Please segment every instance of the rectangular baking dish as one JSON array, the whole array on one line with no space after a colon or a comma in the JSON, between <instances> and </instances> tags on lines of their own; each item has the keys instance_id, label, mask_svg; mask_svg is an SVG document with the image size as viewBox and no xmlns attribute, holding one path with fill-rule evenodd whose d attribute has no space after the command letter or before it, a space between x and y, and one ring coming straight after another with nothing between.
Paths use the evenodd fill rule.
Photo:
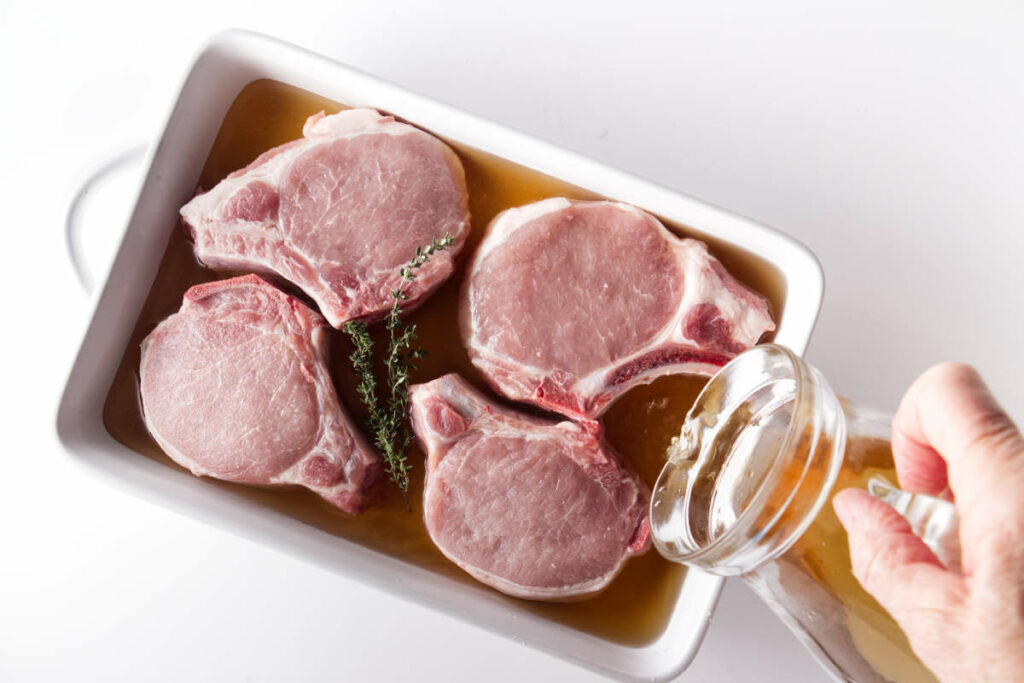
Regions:
<instances>
[{"instance_id":1,"label":"rectangular baking dish","mask_svg":"<svg viewBox=\"0 0 1024 683\"><path fill-rule=\"evenodd\" d=\"M257 79L274 79L351 106L366 106L386 110L444 137L521 164L604 196L632 204L699 232L755 253L779 270L787 293L775 340L803 353L814 326L823 293L823 276L817 260L806 248L771 228L400 88L313 53L263 35L230 30L214 37L197 57L172 108L157 144L150 149L143 181L133 211L108 274L94 301L93 313L65 386L57 417L58 435L72 459L127 491L361 581L453 615L607 675L631 680L664 680L678 675L694 657L720 591L721 579L694 570L687 573L667 627L657 640L643 647L626 647L558 625L534 614L518 612L488 590L472 590L461 584L331 535L252 502L197 483L195 479L132 452L109 436L102 422L102 407L123 351L152 282L180 206L190 195L226 111L242 87Z\"/></svg>"}]
</instances>

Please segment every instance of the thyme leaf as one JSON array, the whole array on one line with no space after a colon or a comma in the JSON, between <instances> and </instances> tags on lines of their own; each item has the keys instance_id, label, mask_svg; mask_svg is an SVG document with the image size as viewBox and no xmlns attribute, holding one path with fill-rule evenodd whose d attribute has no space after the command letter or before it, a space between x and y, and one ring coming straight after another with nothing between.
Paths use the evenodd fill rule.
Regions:
<instances>
[{"instance_id":1,"label":"thyme leaf","mask_svg":"<svg viewBox=\"0 0 1024 683\"><path fill-rule=\"evenodd\" d=\"M407 458L414 436L408 417L409 387L409 373L416 369L416 361L426 355L427 351L415 346L417 333L415 324L402 325L402 303L408 299L406 289L433 255L453 245L456 239L447 233L424 247L418 247L414 258L400 270L401 281L397 289L391 291L392 306L385 320L385 326L388 332L388 345L384 359L387 387L382 401L378 391L378 383L373 366L374 342L365 323L353 321L346 323L343 329L351 338L354 348L350 360L358 380L357 391L368 412L367 427L383 457L387 475L399 488L408 507L407 493L411 468Z\"/></svg>"}]
</instances>

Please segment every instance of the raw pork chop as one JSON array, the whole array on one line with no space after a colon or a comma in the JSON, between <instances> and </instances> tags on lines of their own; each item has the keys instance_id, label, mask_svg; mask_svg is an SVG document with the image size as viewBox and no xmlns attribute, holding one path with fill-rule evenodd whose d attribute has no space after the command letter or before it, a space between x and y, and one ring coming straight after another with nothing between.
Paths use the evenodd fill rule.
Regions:
<instances>
[{"instance_id":1,"label":"raw pork chop","mask_svg":"<svg viewBox=\"0 0 1024 683\"><path fill-rule=\"evenodd\" d=\"M330 116L314 115L304 124L304 137L274 148L185 205L180 212L194 239L196 256L208 267L276 273L303 289L319 306L323 314L335 328L354 318L370 320L381 317L392 306L391 292L401 284L400 268L412 259L417 249L448 233L457 240L451 248L432 257L406 289L405 311L412 310L452 274L454 259L470 228L464 169L452 150L435 137L370 109L354 109Z\"/></svg>"},{"instance_id":2,"label":"raw pork chop","mask_svg":"<svg viewBox=\"0 0 1024 683\"><path fill-rule=\"evenodd\" d=\"M428 453L424 503L425 523L430 536L444 554L478 580L512 596L542 600L557 600L594 593L607 585L629 556L646 550L649 538L648 489L632 474L626 471L596 436L576 423L550 421L527 416L493 404L458 375L451 374L411 388L411 408L414 430Z\"/></svg>"},{"instance_id":3,"label":"raw pork chop","mask_svg":"<svg viewBox=\"0 0 1024 683\"><path fill-rule=\"evenodd\" d=\"M326 323L316 312L253 275L196 285L186 292L181 309L158 325L143 341L140 374L142 400L146 423L153 437L171 458L197 475L254 485L296 484L310 489L343 510L354 514L364 507L366 493L381 471L380 461L358 433L340 405L325 364L327 350Z\"/></svg>"},{"instance_id":4,"label":"raw pork chop","mask_svg":"<svg viewBox=\"0 0 1024 683\"><path fill-rule=\"evenodd\" d=\"M606 201L572 201L557 197L506 211L496 217L472 260L460 312L463 337L473 362L496 388L512 399L526 401L573 418L595 419L626 389L665 374L683 372L711 374L774 327L766 301L737 282L698 240L676 238L655 218L632 206Z\"/></svg>"}]
</instances>

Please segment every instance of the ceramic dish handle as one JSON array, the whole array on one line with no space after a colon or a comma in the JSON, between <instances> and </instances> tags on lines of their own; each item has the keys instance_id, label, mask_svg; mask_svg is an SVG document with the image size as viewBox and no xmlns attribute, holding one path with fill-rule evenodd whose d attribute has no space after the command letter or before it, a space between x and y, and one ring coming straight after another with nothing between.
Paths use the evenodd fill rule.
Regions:
<instances>
[{"instance_id":1,"label":"ceramic dish handle","mask_svg":"<svg viewBox=\"0 0 1024 683\"><path fill-rule=\"evenodd\" d=\"M92 293L95 286L94 270L90 268L83 249L82 227L99 190L116 174L141 163L145 156L147 145L142 144L129 148L105 160L91 171L75 192L69 205L65 219L65 242L71 265L82 288L88 293Z\"/></svg>"}]
</instances>

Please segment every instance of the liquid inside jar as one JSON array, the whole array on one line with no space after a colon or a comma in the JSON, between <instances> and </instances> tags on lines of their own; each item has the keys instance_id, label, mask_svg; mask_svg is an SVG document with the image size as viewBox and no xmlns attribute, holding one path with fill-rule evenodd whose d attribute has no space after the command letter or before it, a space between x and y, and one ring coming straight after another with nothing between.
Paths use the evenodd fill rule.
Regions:
<instances>
[{"instance_id":1,"label":"liquid inside jar","mask_svg":"<svg viewBox=\"0 0 1024 683\"><path fill-rule=\"evenodd\" d=\"M766 601L779 603L777 607L811 620L823 631L830 631L833 637L846 640L850 659L861 658L874 674L862 673L858 681L930 682L937 680L914 654L904 633L889 614L861 585L851 571L848 538L833 509L830 498L794 545L773 562L745 576L744 580ZM867 489L869 481L879 477L893 483L897 482L889 440L854 435L846 441L846 455L834 487L835 492L851 487ZM832 658L818 643L809 643L819 657Z\"/></svg>"}]
</instances>

